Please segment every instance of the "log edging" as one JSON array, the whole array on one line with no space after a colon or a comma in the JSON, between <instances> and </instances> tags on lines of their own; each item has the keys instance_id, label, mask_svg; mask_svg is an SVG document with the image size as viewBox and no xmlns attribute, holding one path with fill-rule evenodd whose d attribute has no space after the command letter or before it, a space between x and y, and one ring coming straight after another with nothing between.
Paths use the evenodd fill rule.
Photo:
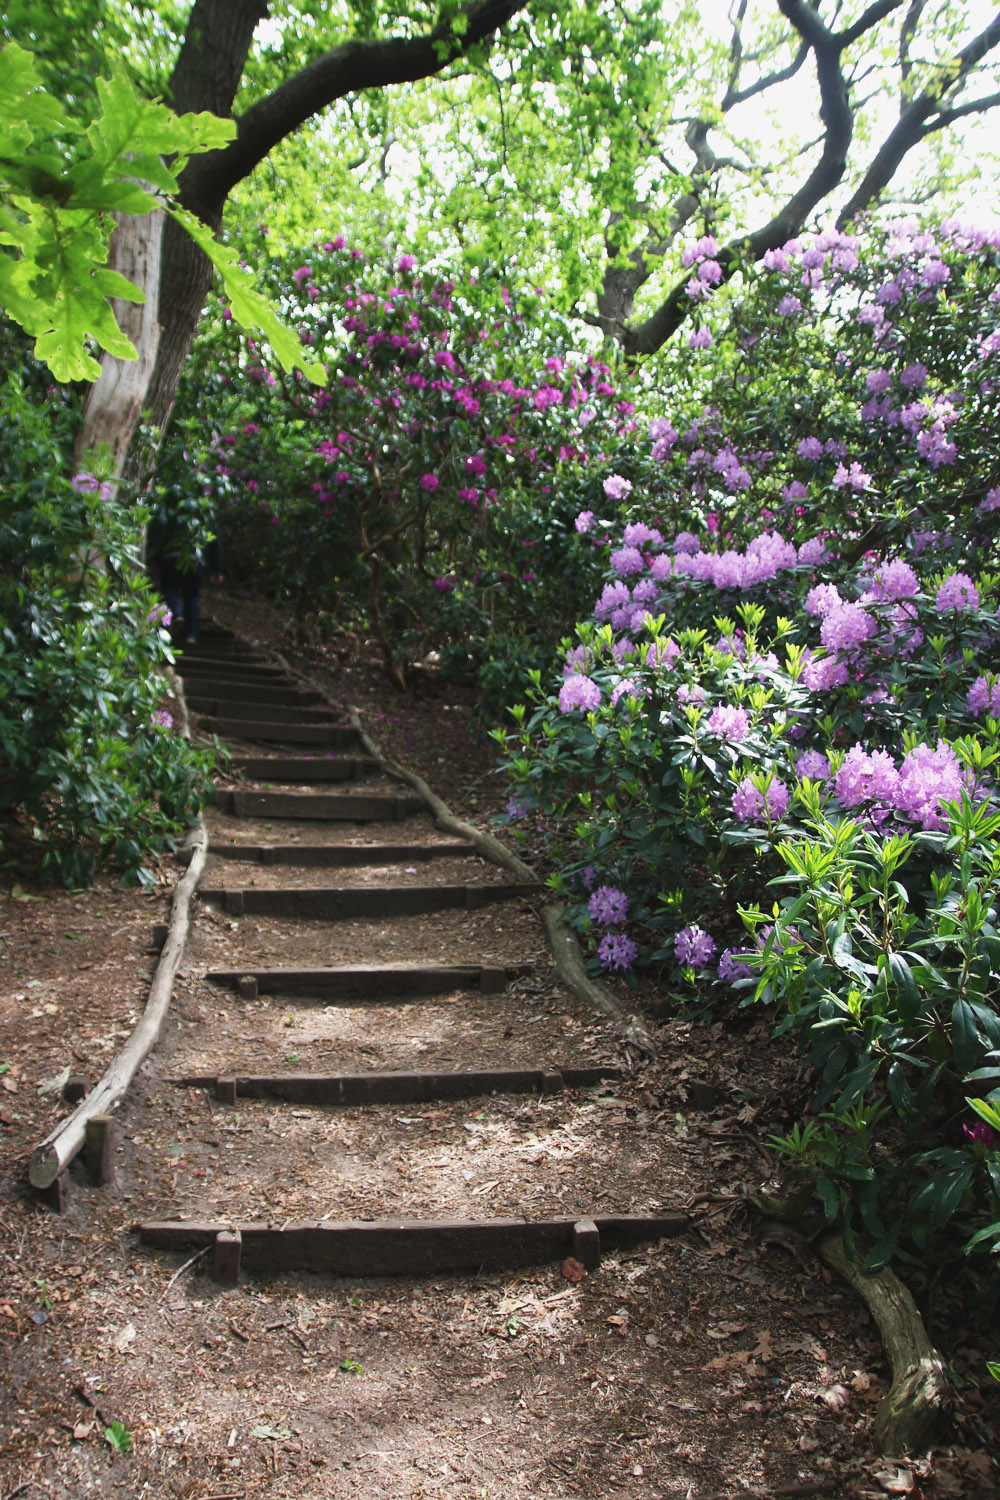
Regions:
<instances>
[{"instance_id":1,"label":"log edging","mask_svg":"<svg viewBox=\"0 0 1000 1500\"><path fill-rule=\"evenodd\" d=\"M70 1115L58 1124L32 1151L28 1171L30 1184L37 1189L49 1189L87 1142L87 1123L116 1109L140 1067L157 1042L169 1007L174 980L181 963L190 925L190 903L207 858L208 834L204 821L200 818L184 847L192 851L187 870L174 889L168 933L159 958L142 1016L98 1083ZM180 682L171 674L171 686L180 707L182 734L189 739L189 722Z\"/></svg>"}]
</instances>

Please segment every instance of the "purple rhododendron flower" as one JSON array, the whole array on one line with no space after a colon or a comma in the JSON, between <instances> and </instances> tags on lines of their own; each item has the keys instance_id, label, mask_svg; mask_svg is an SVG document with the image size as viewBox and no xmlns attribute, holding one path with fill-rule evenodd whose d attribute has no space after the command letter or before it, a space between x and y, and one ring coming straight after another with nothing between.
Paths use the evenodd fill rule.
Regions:
<instances>
[{"instance_id":1,"label":"purple rhododendron flower","mask_svg":"<svg viewBox=\"0 0 1000 1500\"><path fill-rule=\"evenodd\" d=\"M936 595L936 609L940 614L950 609L958 610L977 610L981 599L978 590L972 580L965 573L955 572L947 577L940 586Z\"/></svg>"},{"instance_id":2,"label":"purple rhododendron flower","mask_svg":"<svg viewBox=\"0 0 1000 1500\"><path fill-rule=\"evenodd\" d=\"M740 980L752 977L754 973L753 968L744 961L745 951L728 948L721 955L718 966L718 978L725 983L734 984Z\"/></svg>"},{"instance_id":3,"label":"purple rhododendron flower","mask_svg":"<svg viewBox=\"0 0 1000 1500\"><path fill-rule=\"evenodd\" d=\"M674 951L678 962L697 968L705 967L715 955L716 944L709 934L697 924L691 924L680 930L674 937Z\"/></svg>"},{"instance_id":4,"label":"purple rhododendron flower","mask_svg":"<svg viewBox=\"0 0 1000 1500\"><path fill-rule=\"evenodd\" d=\"M982 676L978 676L968 691L968 706L971 713L977 717L985 711L989 716L1000 718L1000 682L996 675Z\"/></svg>"},{"instance_id":5,"label":"purple rhododendron flower","mask_svg":"<svg viewBox=\"0 0 1000 1500\"><path fill-rule=\"evenodd\" d=\"M603 485L605 496L612 501L619 501L625 498L632 490L632 483L619 474L612 474L605 479Z\"/></svg>"},{"instance_id":6,"label":"purple rhododendron flower","mask_svg":"<svg viewBox=\"0 0 1000 1500\"><path fill-rule=\"evenodd\" d=\"M899 775L891 756L885 750L877 750L869 755L861 745L854 745L847 753L834 779L834 785L837 797L843 807L849 809L867 802L894 805L899 782Z\"/></svg>"},{"instance_id":7,"label":"purple rhododendron flower","mask_svg":"<svg viewBox=\"0 0 1000 1500\"><path fill-rule=\"evenodd\" d=\"M432 493L439 487L440 481L438 477L432 473L425 473L420 480L420 486L425 492Z\"/></svg>"},{"instance_id":8,"label":"purple rhododendron flower","mask_svg":"<svg viewBox=\"0 0 1000 1500\"><path fill-rule=\"evenodd\" d=\"M789 793L787 786L777 777L772 777L765 794L756 786L750 776L742 780L733 796L732 803L734 813L741 821L764 824L769 821L780 820L788 809Z\"/></svg>"},{"instance_id":9,"label":"purple rhododendron flower","mask_svg":"<svg viewBox=\"0 0 1000 1500\"><path fill-rule=\"evenodd\" d=\"M589 712L597 709L601 702L601 690L590 677L583 674L574 673L565 680L559 694L559 708L564 713L576 711Z\"/></svg>"},{"instance_id":10,"label":"purple rhododendron flower","mask_svg":"<svg viewBox=\"0 0 1000 1500\"><path fill-rule=\"evenodd\" d=\"M605 968L613 970L623 970L631 968L638 954L638 948L634 941L621 932L609 932L601 940L598 946L598 957Z\"/></svg>"},{"instance_id":11,"label":"purple rhododendron flower","mask_svg":"<svg viewBox=\"0 0 1000 1500\"><path fill-rule=\"evenodd\" d=\"M829 778L831 771L829 759L824 753L813 750L808 750L801 753L796 762L796 773L799 778L807 778L814 781L823 782Z\"/></svg>"},{"instance_id":12,"label":"purple rhododendron flower","mask_svg":"<svg viewBox=\"0 0 1000 1500\"><path fill-rule=\"evenodd\" d=\"M844 603L838 591L834 585L826 584L819 584L810 590L806 596L805 605L806 612L811 615L825 617Z\"/></svg>"},{"instance_id":13,"label":"purple rhododendron flower","mask_svg":"<svg viewBox=\"0 0 1000 1500\"><path fill-rule=\"evenodd\" d=\"M966 784L958 757L950 745L940 740L935 750L926 744L916 745L905 757L899 772L895 801L897 809L919 823L926 829L942 830L949 826L939 807L942 801L959 801Z\"/></svg>"},{"instance_id":14,"label":"purple rhododendron flower","mask_svg":"<svg viewBox=\"0 0 1000 1500\"><path fill-rule=\"evenodd\" d=\"M642 555L638 548L633 546L625 546L612 552L610 559L610 565L613 571L620 577L626 577L644 571L645 565Z\"/></svg>"},{"instance_id":15,"label":"purple rhododendron flower","mask_svg":"<svg viewBox=\"0 0 1000 1500\"><path fill-rule=\"evenodd\" d=\"M710 732L730 741L738 742L746 738L750 727L750 719L746 711L737 707L721 705L713 710L708 721L708 728Z\"/></svg>"},{"instance_id":16,"label":"purple rhododendron flower","mask_svg":"<svg viewBox=\"0 0 1000 1500\"><path fill-rule=\"evenodd\" d=\"M854 603L841 603L828 613L823 620L820 633L823 645L829 650L850 650L877 633L877 622L861 605Z\"/></svg>"},{"instance_id":17,"label":"purple rhododendron flower","mask_svg":"<svg viewBox=\"0 0 1000 1500\"><path fill-rule=\"evenodd\" d=\"M673 541L673 551L677 554L693 555L701 550L701 545L696 535L688 531L680 531Z\"/></svg>"},{"instance_id":18,"label":"purple rhododendron flower","mask_svg":"<svg viewBox=\"0 0 1000 1500\"><path fill-rule=\"evenodd\" d=\"M584 534L588 533L593 529L595 522L595 515L593 511L589 510L584 510L579 513L575 520L575 528L578 534Z\"/></svg>"},{"instance_id":19,"label":"purple rhododendron flower","mask_svg":"<svg viewBox=\"0 0 1000 1500\"><path fill-rule=\"evenodd\" d=\"M592 894L588 903L588 912L593 920L605 926L618 926L626 920L628 908L628 899L625 892L614 886L604 885L597 888Z\"/></svg>"}]
</instances>

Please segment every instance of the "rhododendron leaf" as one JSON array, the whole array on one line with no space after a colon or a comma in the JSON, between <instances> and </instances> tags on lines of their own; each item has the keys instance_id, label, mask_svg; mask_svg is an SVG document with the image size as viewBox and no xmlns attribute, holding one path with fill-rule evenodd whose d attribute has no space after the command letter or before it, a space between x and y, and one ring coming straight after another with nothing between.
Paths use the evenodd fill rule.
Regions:
<instances>
[{"instance_id":1,"label":"rhododendron leaf","mask_svg":"<svg viewBox=\"0 0 1000 1500\"><path fill-rule=\"evenodd\" d=\"M963 1075L975 1064L981 1050L980 1038L975 1015L970 1004L960 999L954 1002L951 1015L951 1037L956 1065Z\"/></svg>"},{"instance_id":2,"label":"rhododendron leaf","mask_svg":"<svg viewBox=\"0 0 1000 1500\"><path fill-rule=\"evenodd\" d=\"M902 1066L899 1062L892 1062L888 1072L888 1087L890 1098L898 1113L908 1122L914 1122L920 1118L920 1113L916 1106L916 1102Z\"/></svg>"},{"instance_id":3,"label":"rhododendron leaf","mask_svg":"<svg viewBox=\"0 0 1000 1500\"><path fill-rule=\"evenodd\" d=\"M889 968L897 989L899 1013L906 1022L912 1020L919 1014L922 1004L922 996L911 969L904 958L899 953L893 952L888 955Z\"/></svg>"}]
</instances>

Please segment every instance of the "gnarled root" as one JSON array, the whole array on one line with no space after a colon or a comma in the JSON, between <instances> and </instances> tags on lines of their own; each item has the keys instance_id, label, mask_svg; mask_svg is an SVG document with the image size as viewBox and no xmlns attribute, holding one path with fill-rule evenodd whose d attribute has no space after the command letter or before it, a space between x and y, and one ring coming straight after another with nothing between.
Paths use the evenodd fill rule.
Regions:
<instances>
[{"instance_id":1,"label":"gnarled root","mask_svg":"<svg viewBox=\"0 0 1000 1500\"><path fill-rule=\"evenodd\" d=\"M840 1236L831 1234L823 1239L818 1247L822 1259L842 1276L867 1305L877 1325L893 1376L890 1388L879 1409L875 1424L875 1436L886 1455L923 1451L930 1446L947 1403L948 1383L943 1359L932 1346L912 1295L890 1268L868 1273L858 1261L849 1259Z\"/></svg>"}]
</instances>

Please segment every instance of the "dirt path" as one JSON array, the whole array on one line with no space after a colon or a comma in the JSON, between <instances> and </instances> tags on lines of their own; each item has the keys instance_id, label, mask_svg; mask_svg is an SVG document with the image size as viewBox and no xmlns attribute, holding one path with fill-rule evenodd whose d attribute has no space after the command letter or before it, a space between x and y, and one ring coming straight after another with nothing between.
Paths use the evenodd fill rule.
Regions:
<instances>
[{"instance_id":1,"label":"dirt path","mask_svg":"<svg viewBox=\"0 0 1000 1500\"><path fill-rule=\"evenodd\" d=\"M159 893L41 891L8 878L0 978L2 1102L0 1497L146 1494L190 1500L338 1497L654 1497L820 1494L994 1495L988 1391L962 1403L955 1447L922 1465L886 1465L870 1452L867 1433L886 1377L881 1350L853 1298L792 1239L752 1237L741 1196L771 1175L766 1133L783 1123L797 1070L767 1047L765 1023L733 1029L658 1018L658 1059L639 1066L611 1027L555 981L531 898L463 910L332 920L230 914L224 900L200 904L165 1034L118 1115L115 1181L95 1188L75 1165L67 1211L56 1217L25 1189L27 1153L64 1110L57 1083L67 1068L94 1081L129 1028L149 986L151 924L166 921L169 867ZM143 1247L133 1226L149 1219L310 1220L543 1218L675 1211L693 1216L688 1234L610 1252L587 1274L571 1259L495 1272L364 1278L268 1273L222 1287L208 1275L211 1256ZM500 1066L603 1066L622 1075L590 1088L332 1109L268 1098L221 1102L213 1089L178 1086L190 1075L446 1070ZM210 817L214 842L349 845L364 862L336 868L338 888L496 883L506 877L473 855L367 859L378 842L411 848L443 841L426 816L405 811L392 825ZM204 975L278 964L300 967L418 962L504 967L512 976L501 994L455 986L427 996L364 1002L266 991L247 1001ZM413 703L407 715L378 707L377 687L365 708L374 729L473 819L496 804L464 703ZM239 861L213 854L202 888L330 885L328 868ZM975 1373L986 1352L970 1338L949 1353L958 1372ZM256 794L275 789L264 775L242 776L232 786ZM127 1432L132 1450L117 1456L104 1431ZM341 790L399 794L376 778ZM306 782L281 782L282 793L309 792Z\"/></svg>"}]
</instances>

